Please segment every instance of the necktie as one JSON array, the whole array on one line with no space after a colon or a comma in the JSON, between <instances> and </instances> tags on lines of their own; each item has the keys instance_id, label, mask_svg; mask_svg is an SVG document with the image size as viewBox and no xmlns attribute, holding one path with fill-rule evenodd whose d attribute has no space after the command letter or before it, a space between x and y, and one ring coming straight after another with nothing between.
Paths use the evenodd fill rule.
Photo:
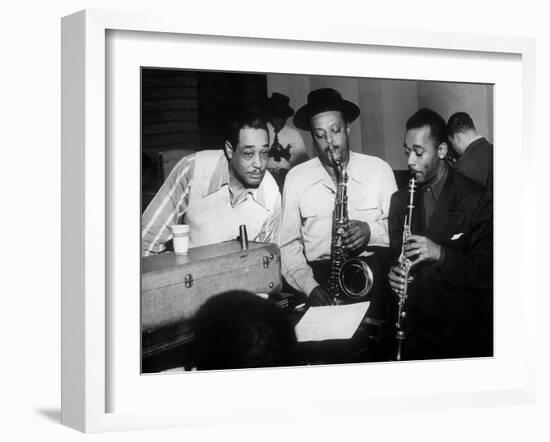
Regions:
<instances>
[{"instance_id":1,"label":"necktie","mask_svg":"<svg viewBox=\"0 0 550 442\"><path fill-rule=\"evenodd\" d=\"M282 151L282 147L279 143L278 138L278 134L276 131L275 134L272 146L271 146L269 154L276 162L280 162L281 161Z\"/></svg>"},{"instance_id":2,"label":"necktie","mask_svg":"<svg viewBox=\"0 0 550 442\"><path fill-rule=\"evenodd\" d=\"M436 201L433 192L432 188L429 186L425 188L423 196L424 210L424 222L426 230L429 227L430 219L435 209Z\"/></svg>"}]
</instances>

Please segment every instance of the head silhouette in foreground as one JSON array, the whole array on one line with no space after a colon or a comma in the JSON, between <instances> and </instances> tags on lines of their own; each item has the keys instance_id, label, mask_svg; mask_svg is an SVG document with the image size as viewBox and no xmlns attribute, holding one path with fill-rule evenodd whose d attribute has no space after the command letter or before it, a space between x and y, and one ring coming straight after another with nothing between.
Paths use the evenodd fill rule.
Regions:
<instances>
[{"instance_id":1,"label":"head silhouette in foreground","mask_svg":"<svg viewBox=\"0 0 550 442\"><path fill-rule=\"evenodd\" d=\"M195 317L195 357L197 370L206 370L269 367L291 365L293 361L294 348L296 343L295 333L284 311L273 303L246 291L227 291L210 299L201 308Z\"/></svg>"}]
</instances>

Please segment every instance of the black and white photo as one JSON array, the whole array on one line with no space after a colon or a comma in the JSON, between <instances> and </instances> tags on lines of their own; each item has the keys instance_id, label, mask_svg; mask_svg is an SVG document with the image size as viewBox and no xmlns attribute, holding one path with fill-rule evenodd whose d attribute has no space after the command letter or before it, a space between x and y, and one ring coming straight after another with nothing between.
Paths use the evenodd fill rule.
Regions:
<instances>
[{"instance_id":1,"label":"black and white photo","mask_svg":"<svg viewBox=\"0 0 550 442\"><path fill-rule=\"evenodd\" d=\"M493 86L488 84L369 78L203 71L149 67L141 69L141 314L142 369L144 373L454 358L493 357Z\"/></svg>"}]
</instances>

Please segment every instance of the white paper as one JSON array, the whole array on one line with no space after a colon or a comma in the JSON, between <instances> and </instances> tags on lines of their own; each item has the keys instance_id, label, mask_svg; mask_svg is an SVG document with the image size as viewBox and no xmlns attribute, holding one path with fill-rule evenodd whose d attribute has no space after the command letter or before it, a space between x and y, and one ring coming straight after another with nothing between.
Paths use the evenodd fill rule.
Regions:
<instances>
[{"instance_id":1,"label":"white paper","mask_svg":"<svg viewBox=\"0 0 550 442\"><path fill-rule=\"evenodd\" d=\"M310 307L296 326L295 330L298 342L315 341L320 341L334 339L350 339L354 334L365 315L371 302L361 302L356 304L332 306Z\"/></svg>"}]
</instances>

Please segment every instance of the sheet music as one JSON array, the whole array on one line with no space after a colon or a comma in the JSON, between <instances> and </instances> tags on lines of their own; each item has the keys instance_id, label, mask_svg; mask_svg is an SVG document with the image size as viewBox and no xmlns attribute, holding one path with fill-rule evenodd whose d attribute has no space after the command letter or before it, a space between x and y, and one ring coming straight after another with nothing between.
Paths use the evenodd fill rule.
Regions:
<instances>
[{"instance_id":1,"label":"sheet music","mask_svg":"<svg viewBox=\"0 0 550 442\"><path fill-rule=\"evenodd\" d=\"M296 326L295 330L298 342L315 341L320 341L334 339L350 339L354 334L365 315L371 302L362 302L354 304L333 306L310 307Z\"/></svg>"}]
</instances>

